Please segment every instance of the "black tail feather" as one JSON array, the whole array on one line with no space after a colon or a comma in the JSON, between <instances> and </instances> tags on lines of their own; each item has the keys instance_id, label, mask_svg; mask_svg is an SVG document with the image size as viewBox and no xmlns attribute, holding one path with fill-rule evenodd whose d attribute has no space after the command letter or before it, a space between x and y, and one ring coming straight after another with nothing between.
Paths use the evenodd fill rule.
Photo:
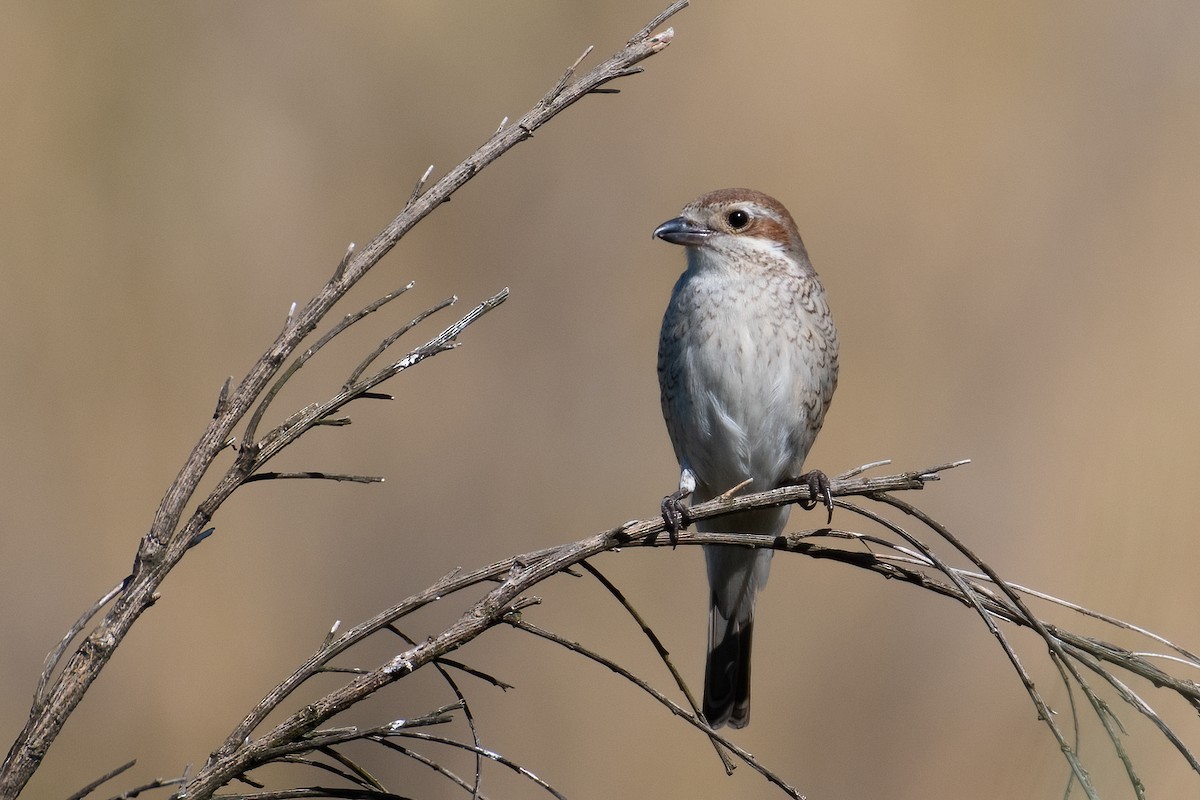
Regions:
<instances>
[{"instance_id":1,"label":"black tail feather","mask_svg":"<svg viewBox=\"0 0 1200 800\"><path fill-rule=\"evenodd\" d=\"M723 634L714 642L710 639L710 648L706 664L703 703L703 712L711 727L718 728L726 724L734 728L743 728L749 723L750 679L751 675L750 664L753 624L752 619L740 624L733 622L725 624ZM715 607L712 611L714 627L712 632L716 632L715 623L721 619Z\"/></svg>"}]
</instances>

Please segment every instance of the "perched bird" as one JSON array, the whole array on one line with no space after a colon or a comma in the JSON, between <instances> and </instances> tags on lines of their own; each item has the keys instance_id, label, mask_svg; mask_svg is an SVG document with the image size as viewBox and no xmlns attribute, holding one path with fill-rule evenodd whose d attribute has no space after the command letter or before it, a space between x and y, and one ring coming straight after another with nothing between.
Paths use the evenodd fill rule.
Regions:
<instances>
[{"instance_id":1,"label":"perched bird","mask_svg":"<svg viewBox=\"0 0 1200 800\"><path fill-rule=\"evenodd\" d=\"M705 502L749 480L748 492L807 482L814 499L804 506L811 509L819 495L832 514L827 478L817 470L801 476L800 470L822 424L838 379L838 337L825 295L791 215L780 202L758 191L734 188L705 193L655 230L654 237L686 247L687 267L675 285L663 320L658 355L662 410L681 471L679 490L663 500L663 512L674 533L689 520L680 501L690 495L695 503ZM732 546L704 546L711 595L703 712L711 726L745 727L749 718L751 644L756 596L767 580L772 550ZM787 506L750 511L699 522L700 531L779 535L790 513Z\"/></svg>"}]
</instances>

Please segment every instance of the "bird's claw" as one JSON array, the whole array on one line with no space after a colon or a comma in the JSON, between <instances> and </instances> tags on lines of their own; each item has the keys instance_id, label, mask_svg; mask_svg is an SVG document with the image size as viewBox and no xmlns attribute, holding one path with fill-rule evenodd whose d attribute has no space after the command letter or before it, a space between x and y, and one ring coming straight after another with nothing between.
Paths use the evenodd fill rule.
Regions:
<instances>
[{"instance_id":1,"label":"bird's claw","mask_svg":"<svg viewBox=\"0 0 1200 800\"><path fill-rule=\"evenodd\" d=\"M672 547L677 547L679 531L687 528L692 521L686 506L682 504L682 499L687 496L684 492L678 491L663 498L661 505L661 512Z\"/></svg>"},{"instance_id":2,"label":"bird's claw","mask_svg":"<svg viewBox=\"0 0 1200 800\"><path fill-rule=\"evenodd\" d=\"M827 524L831 524L834 505L829 480L825 473L819 470L812 470L798 477L796 483L806 485L810 493L810 499L799 501L799 505L805 510L811 510L815 508L819 501L827 510L828 515Z\"/></svg>"}]
</instances>

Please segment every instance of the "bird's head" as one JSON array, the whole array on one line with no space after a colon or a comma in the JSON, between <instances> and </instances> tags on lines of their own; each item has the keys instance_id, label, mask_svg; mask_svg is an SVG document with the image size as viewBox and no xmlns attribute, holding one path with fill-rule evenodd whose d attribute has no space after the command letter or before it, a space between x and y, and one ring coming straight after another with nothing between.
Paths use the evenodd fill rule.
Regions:
<instances>
[{"instance_id":1,"label":"bird's head","mask_svg":"<svg viewBox=\"0 0 1200 800\"><path fill-rule=\"evenodd\" d=\"M713 191L700 196L684 207L680 215L663 223L654 230L653 236L667 242L686 246L691 251L709 251L712 255L743 256L758 253L786 255L799 263L807 264L807 254L794 220L785 207L775 199L761 192L742 188L733 188Z\"/></svg>"}]
</instances>

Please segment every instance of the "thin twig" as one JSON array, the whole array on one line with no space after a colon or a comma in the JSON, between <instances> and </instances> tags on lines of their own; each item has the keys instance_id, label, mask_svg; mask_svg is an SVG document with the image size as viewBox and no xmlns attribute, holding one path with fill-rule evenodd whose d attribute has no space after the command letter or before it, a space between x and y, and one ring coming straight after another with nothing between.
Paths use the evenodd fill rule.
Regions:
<instances>
[{"instance_id":1,"label":"thin twig","mask_svg":"<svg viewBox=\"0 0 1200 800\"><path fill-rule=\"evenodd\" d=\"M986 574L1029 622L1031 626L1047 644L1054 658L1058 660L1081 688L1104 726L1120 758L1126 766L1132 785L1139 794L1141 784L1116 733L1112 730L1109 717L1104 711L1099 700L1057 641L1038 618L1028 609L1019 593L1014 590L987 564L979 558L945 527L918 508L896 498L881 494L871 498L892 506L917 519L936 533ZM1095 796L1088 777L1074 750L1064 747L1064 753L1082 787L1090 798Z\"/></svg>"},{"instance_id":2,"label":"thin twig","mask_svg":"<svg viewBox=\"0 0 1200 800\"><path fill-rule=\"evenodd\" d=\"M257 429L268 407L286 384L304 365L326 345L353 325L413 288L416 282L411 282L382 296L358 311L346 315L315 343L297 357L272 386L264 393L247 426L243 438L245 442L255 442L257 435ZM345 258L349 257L353 251L353 243L339 267L339 272L345 269Z\"/></svg>"},{"instance_id":3,"label":"thin twig","mask_svg":"<svg viewBox=\"0 0 1200 800\"><path fill-rule=\"evenodd\" d=\"M1038 712L1039 717L1050 729L1074 774L1090 800L1098 800L1098 796L1076 752L1054 720L1053 713L1019 659L1014 648L995 623L977 594L964 579L946 565L923 544L904 529L876 513L855 505L838 501L838 505L845 507L889 529L918 550L935 565L938 570L945 574L976 611L1009 660ZM870 499L889 504L892 498L884 493L869 494Z\"/></svg>"},{"instance_id":4,"label":"thin twig","mask_svg":"<svg viewBox=\"0 0 1200 800\"><path fill-rule=\"evenodd\" d=\"M351 771L317 759L296 755L278 757L274 763L281 764L298 765L328 772L355 786L373 791L380 790L366 784ZM322 749L317 751L327 755L333 752L332 749Z\"/></svg>"},{"instance_id":5,"label":"thin twig","mask_svg":"<svg viewBox=\"0 0 1200 800\"><path fill-rule=\"evenodd\" d=\"M1168 639L1145 628L1119 619L1110 615L1096 611L1037 590L1008 581L1008 586L1016 591L1066 608L1085 616L1093 618L1112 626L1125 629L1153 640L1173 650L1183 657L1159 656L1166 658L1174 658L1181 663L1200 669L1200 657ZM963 570L963 575L967 575L991 582L990 578L982 573L970 573Z\"/></svg>"},{"instance_id":6,"label":"thin twig","mask_svg":"<svg viewBox=\"0 0 1200 800\"><path fill-rule=\"evenodd\" d=\"M624 594L601 572L585 559L579 565L597 579L621 605L636 623L652 645L686 699L696 717L703 717L701 709L683 678L676 668L667 649L643 617L632 605ZM732 774L735 767L721 747L717 738L709 738L728 775Z\"/></svg>"},{"instance_id":7,"label":"thin twig","mask_svg":"<svg viewBox=\"0 0 1200 800\"><path fill-rule=\"evenodd\" d=\"M1174 746L1187 761L1194 771L1200 773L1200 761L1152 707L1126 685L1102 667L1102 663L1091 654L1065 644L1064 649L1075 658L1110 684L1127 703L1149 719Z\"/></svg>"},{"instance_id":8,"label":"thin twig","mask_svg":"<svg viewBox=\"0 0 1200 800\"><path fill-rule=\"evenodd\" d=\"M422 190L428 180L434 169L434 165L430 164L416 183L413 189L409 199L405 206L405 210L411 209L420 197Z\"/></svg>"},{"instance_id":9,"label":"thin twig","mask_svg":"<svg viewBox=\"0 0 1200 800\"><path fill-rule=\"evenodd\" d=\"M350 242L343 256L335 270L333 278L335 282L340 280L344 274L347 265L354 252L356 245L354 242Z\"/></svg>"},{"instance_id":10,"label":"thin twig","mask_svg":"<svg viewBox=\"0 0 1200 800\"><path fill-rule=\"evenodd\" d=\"M433 759L417 751L390 740L376 741L381 746L405 756L423 765L428 767L457 785L465 791L474 791L471 783ZM484 794L472 795L480 800L487 800ZM482 758L481 753L475 753L477 757Z\"/></svg>"},{"instance_id":11,"label":"thin twig","mask_svg":"<svg viewBox=\"0 0 1200 800\"><path fill-rule=\"evenodd\" d=\"M761 764L748 752L714 730L698 715L692 713L672 701L639 677L618 664L584 647L578 643L529 623L516 615L508 615L504 621L516 628L553 642L602 665L629 681L667 708L676 716L688 722L728 749L768 780L796 800L804 800L804 795L773 772Z\"/></svg>"},{"instance_id":12,"label":"thin twig","mask_svg":"<svg viewBox=\"0 0 1200 800\"><path fill-rule=\"evenodd\" d=\"M297 800L339 798L346 800L412 800L412 798L391 793L368 790L356 787L305 787L301 788L243 794L226 794L218 795L219 800Z\"/></svg>"},{"instance_id":13,"label":"thin twig","mask_svg":"<svg viewBox=\"0 0 1200 800\"><path fill-rule=\"evenodd\" d=\"M457 296L452 296L443 300L419 314L408 323L388 336L370 353L363 360L350 374L343 385L343 389L349 389L356 383L363 372L384 352L402 336L425 319L457 302Z\"/></svg>"},{"instance_id":14,"label":"thin twig","mask_svg":"<svg viewBox=\"0 0 1200 800\"><path fill-rule=\"evenodd\" d=\"M229 376L225 380L222 385L212 419L218 418L222 413L223 414L228 406L228 398L233 376Z\"/></svg>"},{"instance_id":15,"label":"thin twig","mask_svg":"<svg viewBox=\"0 0 1200 800\"><path fill-rule=\"evenodd\" d=\"M367 476L311 471L301 472L262 472L251 475L246 478L245 483L266 480L301 479L312 479L361 483L367 484L384 482L385 478L377 476Z\"/></svg>"},{"instance_id":16,"label":"thin twig","mask_svg":"<svg viewBox=\"0 0 1200 800\"><path fill-rule=\"evenodd\" d=\"M347 779L375 790L384 791L386 787L364 768L344 754L332 747L323 747L316 750L341 764L354 777Z\"/></svg>"},{"instance_id":17,"label":"thin twig","mask_svg":"<svg viewBox=\"0 0 1200 800\"><path fill-rule=\"evenodd\" d=\"M504 691L515 688L510 684L506 683L489 674L453 659L445 658L439 658L436 663L445 667L450 667L487 682Z\"/></svg>"},{"instance_id":18,"label":"thin twig","mask_svg":"<svg viewBox=\"0 0 1200 800\"><path fill-rule=\"evenodd\" d=\"M659 27L669 19L677 14L689 5L688 0L677 0L674 2L652 19L632 37L627 42L628 46L637 44L648 37Z\"/></svg>"},{"instance_id":19,"label":"thin twig","mask_svg":"<svg viewBox=\"0 0 1200 800\"><path fill-rule=\"evenodd\" d=\"M169 779L157 778L140 785L134 787L118 795L113 796L108 800L132 800L145 792L181 784L185 781L186 777L178 777Z\"/></svg>"},{"instance_id":20,"label":"thin twig","mask_svg":"<svg viewBox=\"0 0 1200 800\"><path fill-rule=\"evenodd\" d=\"M485 300L439 334L390 365L342 390L324 403L314 403L298 412L269 434L253 452L253 460L244 468L251 474L313 427L351 402L367 394L371 389L429 358L450 349L464 330L487 313L502 304L509 297L506 287L492 297Z\"/></svg>"},{"instance_id":21,"label":"thin twig","mask_svg":"<svg viewBox=\"0 0 1200 800\"><path fill-rule=\"evenodd\" d=\"M468 724L474 746L480 749L481 743L470 706L464 694L445 668L444 662L440 659L434 662L435 668L456 696L464 713L464 717ZM473 799L478 799L481 785L483 756L477 751L475 757L475 772L474 783L471 789ZM387 629L403 639L411 647L417 643L393 625L388 625Z\"/></svg>"},{"instance_id":22,"label":"thin twig","mask_svg":"<svg viewBox=\"0 0 1200 800\"><path fill-rule=\"evenodd\" d=\"M51 676L66 651L74 640L101 609L115 598L125 587L130 578L125 578L117 584L89 607L71 627L51 653L47 656L34 693L34 712L39 711L46 703L45 692Z\"/></svg>"},{"instance_id":23,"label":"thin twig","mask_svg":"<svg viewBox=\"0 0 1200 800\"><path fill-rule=\"evenodd\" d=\"M80 800L105 783L135 766L137 760L130 760L124 764L113 769L83 787L73 794L68 797L67 800Z\"/></svg>"},{"instance_id":24,"label":"thin twig","mask_svg":"<svg viewBox=\"0 0 1200 800\"><path fill-rule=\"evenodd\" d=\"M565 796L550 784L525 767L495 752L451 739L430 734L414 732L403 732L395 735L401 738L408 738L437 743L479 754L485 758L506 767L529 780L559 800L566 800ZM392 742L386 739L373 737L385 746L392 746Z\"/></svg>"}]
</instances>

